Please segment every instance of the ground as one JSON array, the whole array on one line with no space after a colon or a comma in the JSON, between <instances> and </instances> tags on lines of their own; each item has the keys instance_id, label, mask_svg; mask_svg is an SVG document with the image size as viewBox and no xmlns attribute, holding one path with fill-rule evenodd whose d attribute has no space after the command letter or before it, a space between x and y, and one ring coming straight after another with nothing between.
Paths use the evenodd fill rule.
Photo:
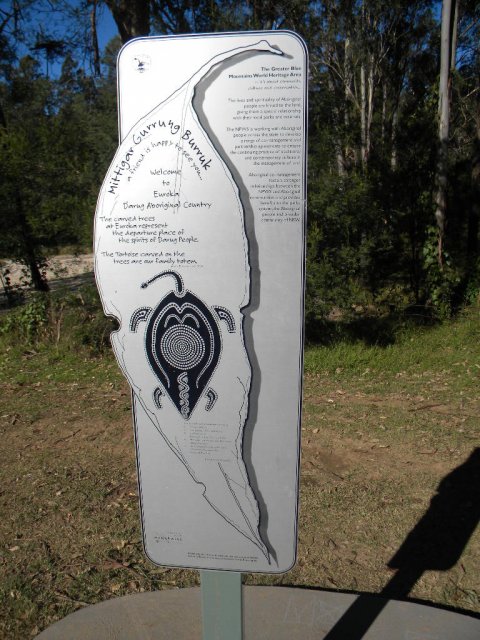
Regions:
<instances>
[{"instance_id":1,"label":"ground","mask_svg":"<svg viewBox=\"0 0 480 640\"><path fill-rule=\"evenodd\" d=\"M45 272L46 278L50 283L86 274L91 274L93 267L93 254L67 254L50 257L48 260L48 265ZM11 285L15 286L21 284L24 280L26 276L25 268L22 264L8 260L2 260L0 264L3 271L8 270L10 279Z\"/></svg>"},{"instance_id":2,"label":"ground","mask_svg":"<svg viewBox=\"0 0 480 640\"><path fill-rule=\"evenodd\" d=\"M246 575L248 584L282 584L406 597L480 614L480 532L476 527L479 517L480 462L478 445L480 404L477 394L480 366L477 316L471 316L458 336L453 327L414 337L418 342L379 351L349 347L348 354L357 353L355 367L332 349L307 349L306 363L297 564L289 573L280 576ZM116 596L146 590L198 585L198 572L155 567L142 556L129 390L110 352L98 357L79 350L61 351L52 347L5 347L0 366L0 433L2 442L0 548L0 637L9 640L25 640L76 608Z\"/></svg>"}]
</instances>

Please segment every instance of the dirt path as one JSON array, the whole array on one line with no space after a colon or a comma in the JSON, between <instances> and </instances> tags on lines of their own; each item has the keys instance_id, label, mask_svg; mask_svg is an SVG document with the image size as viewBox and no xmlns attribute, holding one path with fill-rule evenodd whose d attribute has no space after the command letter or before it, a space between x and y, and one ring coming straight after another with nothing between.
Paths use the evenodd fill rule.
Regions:
<instances>
[{"instance_id":1,"label":"dirt path","mask_svg":"<svg viewBox=\"0 0 480 640\"><path fill-rule=\"evenodd\" d=\"M46 270L46 277L48 282L52 282L61 279L67 279L92 273L93 271L93 254L76 254L55 256L48 259L48 266ZM7 260L1 260L0 267L4 278L7 273L13 286L21 285L25 282L27 275L24 265Z\"/></svg>"}]
</instances>

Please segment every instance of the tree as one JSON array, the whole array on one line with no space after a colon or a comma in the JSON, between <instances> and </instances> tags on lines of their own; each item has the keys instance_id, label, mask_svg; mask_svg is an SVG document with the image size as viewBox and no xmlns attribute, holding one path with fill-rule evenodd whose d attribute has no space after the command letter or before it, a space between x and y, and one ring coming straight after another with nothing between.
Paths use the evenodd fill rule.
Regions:
<instances>
[{"instance_id":1,"label":"tree","mask_svg":"<svg viewBox=\"0 0 480 640\"><path fill-rule=\"evenodd\" d=\"M135 37L148 35L150 31L150 20L151 16L149 0L105 0L105 2L111 12L116 24L123 43Z\"/></svg>"},{"instance_id":2,"label":"tree","mask_svg":"<svg viewBox=\"0 0 480 640\"><path fill-rule=\"evenodd\" d=\"M0 96L5 107L6 125L0 130L0 143L2 150L0 161L0 196L3 212L0 222L0 254L23 262L29 270L33 287L43 291L48 288L42 270L47 255L62 246L90 244L92 219L97 193L106 168L115 148L115 94L111 84L105 81L96 86L92 78L79 69L71 57L67 55L59 79L54 81L41 75L38 62L31 57L22 58L18 67L10 69L10 82L0 84Z\"/></svg>"},{"instance_id":3,"label":"tree","mask_svg":"<svg viewBox=\"0 0 480 640\"><path fill-rule=\"evenodd\" d=\"M3 214L1 218L0 248L3 254L19 259L29 268L33 286L38 290L49 290L41 271L42 259L39 244L36 240L31 210L38 214L39 196L37 186L43 160L43 154L46 150L45 143L44 112L48 94L48 82L38 78L36 62L31 58L24 58L21 62L18 72L14 73L9 87L3 86L4 99L10 110L13 106L16 111L15 117L20 119L15 124L11 122L8 113L5 119L5 125L0 132L0 144L2 151L0 162L0 195L3 207ZM34 120L35 127L28 127L21 124L22 118L26 116L26 110Z\"/></svg>"},{"instance_id":4,"label":"tree","mask_svg":"<svg viewBox=\"0 0 480 640\"><path fill-rule=\"evenodd\" d=\"M444 243L447 209L448 157L451 91L451 81L452 73L455 67L456 55L456 42L458 11L456 0L443 0L442 5L441 36L440 67L439 97L438 110L439 125L438 132L438 153L436 179L437 187L435 199L435 215L438 231L438 262L442 270L444 262Z\"/></svg>"},{"instance_id":5,"label":"tree","mask_svg":"<svg viewBox=\"0 0 480 640\"><path fill-rule=\"evenodd\" d=\"M310 52L308 291L310 318L327 317L333 308L341 307L346 316L361 305L429 304L451 309L454 299L463 300L480 287L479 235L479 41L480 8L476 0L448 0L458 11L451 10L448 52L447 98L449 131L442 139L448 141L448 158L445 144L437 144L436 121L440 51L438 0L394 0L386 4L377 0L255 0L53 0L11 0L0 7L0 122L2 145L0 192L8 218L0 243L3 255L23 254L24 263L28 260L26 247L19 241L24 235L36 252L35 262L64 243L88 243L96 193L116 142L115 78L114 57L122 41L151 33L163 34L245 29L293 29L306 39ZM98 47L97 21L102 10L111 10L120 35L102 55ZM458 12L458 45L454 43L456 16ZM31 53L18 63L21 51Z\"/></svg>"}]
</instances>

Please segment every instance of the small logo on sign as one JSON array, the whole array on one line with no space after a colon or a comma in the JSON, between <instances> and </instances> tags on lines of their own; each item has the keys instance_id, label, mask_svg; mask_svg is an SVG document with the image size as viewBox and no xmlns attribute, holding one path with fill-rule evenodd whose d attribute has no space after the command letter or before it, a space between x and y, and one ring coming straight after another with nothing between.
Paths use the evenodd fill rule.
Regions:
<instances>
[{"instance_id":1,"label":"small logo on sign","mask_svg":"<svg viewBox=\"0 0 480 640\"><path fill-rule=\"evenodd\" d=\"M139 73L143 73L149 69L151 64L151 60L149 56L147 55L141 55L133 59L133 63L135 68Z\"/></svg>"}]
</instances>

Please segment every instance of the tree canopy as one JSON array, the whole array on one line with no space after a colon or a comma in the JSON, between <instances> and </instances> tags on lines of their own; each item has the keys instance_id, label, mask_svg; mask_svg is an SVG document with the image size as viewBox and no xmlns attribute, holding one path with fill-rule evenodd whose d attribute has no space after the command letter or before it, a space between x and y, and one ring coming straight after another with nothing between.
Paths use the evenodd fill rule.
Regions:
<instances>
[{"instance_id":1,"label":"tree canopy","mask_svg":"<svg viewBox=\"0 0 480 640\"><path fill-rule=\"evenodd\" d=\"M422 305L441 317L474 298L480 289L479 242L480 173L479 6L472 0L450 0L449 44L445 90L439 81L442 59L442 3L431 0L327 0L320 2L305 0L180 0L13 0L0 8L0 200L0 257L20 259L29 267L34 286L43 288L42 266L45 256L66 246L89 247L96 195L116 145L115 54L121 43L139 35L253 29L292 29L305 38L310 54L309 115L309 179L307 269L307 319L311 328L338 312L351 317L368 308L393 310ZM111 13L119 34L102 52L98 43L98 21L102 11ZM439 140L439 98L448 101L448 133ZM438 214L440 184L442 214Z\"/></svg>"}]
</instances>

